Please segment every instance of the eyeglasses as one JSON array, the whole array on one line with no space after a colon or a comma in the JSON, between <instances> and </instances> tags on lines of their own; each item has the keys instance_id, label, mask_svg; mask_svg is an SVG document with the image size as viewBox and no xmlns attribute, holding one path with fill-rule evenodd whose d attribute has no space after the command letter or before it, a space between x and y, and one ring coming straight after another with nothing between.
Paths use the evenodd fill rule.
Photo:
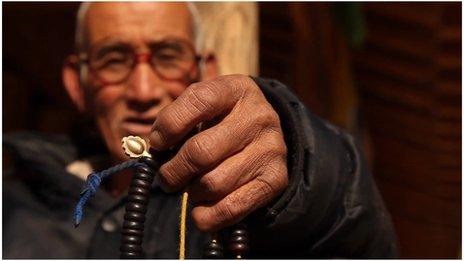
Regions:
<instances>
[{"instance_id":1,"label":"eyeglasses","mask_svg":"<svg viewBox=\"0 0 464 261\"><path fill-rule=\"evenodd\" d=\"M138 52L129 44L120 43L101 46L96 46L87 53L83 53L79 54L79 61L89 65L89 71L103 84L117 84L126 81L138 63L149 63L158 76L166 80L190 80L198 67L198 64L202 57L197 55L192 45L186 41L175 39L177 40L167 40L149 45L148 51L142 53Z\"/></svg>"}]
</instances>

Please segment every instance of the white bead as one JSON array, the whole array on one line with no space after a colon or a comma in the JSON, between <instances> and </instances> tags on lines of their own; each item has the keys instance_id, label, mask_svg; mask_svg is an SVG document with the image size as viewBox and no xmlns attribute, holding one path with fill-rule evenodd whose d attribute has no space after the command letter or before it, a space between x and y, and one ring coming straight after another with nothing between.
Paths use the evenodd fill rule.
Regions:
<instances>
[{"instance_id":1,"label":"white bead","mask_svg":"<svg viewBox=\"0 0 464 261\"><path fill-rule=\"evenodd\" d=\"M127 147L132 153L137 154L142 154L144 151L144 146L139 140L133 139L128 139L127 142Z\"/></svg>"},{"instance_id":2,"label":"white bead","mask_svg":"<svg viewBox=\"0 0 464 261\"><path fill-rule=\"evenodd\" d=\"M148 152L147 144L146 144L145 140L140 137L136 136L127 136L129 137L124 137L122 140L122 147L126 155L127 155L131 158L138 158L144 156L151 157L151 156Z\"/></svg>"}]
</instances>

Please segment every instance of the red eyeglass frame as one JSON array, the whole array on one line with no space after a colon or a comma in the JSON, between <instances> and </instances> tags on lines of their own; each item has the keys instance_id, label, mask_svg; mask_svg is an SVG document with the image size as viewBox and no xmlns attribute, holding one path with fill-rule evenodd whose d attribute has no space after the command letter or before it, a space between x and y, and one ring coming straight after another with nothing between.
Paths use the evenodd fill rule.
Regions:
<instances>
[{"instance_id":1,"label":"red eyeglass frame","mask_svg":"<svg viewBox=\"0 0 464 261\"><path fill-rule=\"evenodd\" d=\"M88 65L89 69L89 73L98 80L101 85L119 84L126 81L130 76L134 69L138 64L145 63L149 63L152 69L161 79L171 81L194 81L189 76L194 68L199 68L199 62L205 58L203 56L196 54L195 50L190 42L182 40L179 40L187 45L194 55L194 61L189 69L187 69L183 77L176 78L172 78L166 77L161 73L157 70L156 65L151 62L152 51L138 53L134 52L133 53L135 60L129 73L124 77L117 81L108 81L102 78L98 73L96 69L92 67L89 61L89 58L93 52L94 48L90 48L89 52L82 52L78 54L74 54L69 56L65 62L69 65L77 69L83 64ZM175 39L174 41L180 41Z\"/></svg>"}]
</instances>

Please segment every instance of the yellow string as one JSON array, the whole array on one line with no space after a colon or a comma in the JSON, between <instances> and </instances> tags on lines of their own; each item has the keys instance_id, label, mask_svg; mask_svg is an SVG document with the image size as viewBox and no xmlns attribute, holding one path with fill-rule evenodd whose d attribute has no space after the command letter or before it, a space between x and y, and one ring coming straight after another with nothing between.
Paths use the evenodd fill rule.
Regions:
<instances>
[{"instance_id":1,"label":"yellow string","mask_svg":"<svg viewBox=\"0 0 464 261\"><path fill-rule=\"evenodd\" d=\"M181 216L180 217L180 233L179 252L179 260L184 260L185 258L185 248L186 228L186 221L187 211L188 193L184 192L182 196Z\"/></svg>"}]
</instances>

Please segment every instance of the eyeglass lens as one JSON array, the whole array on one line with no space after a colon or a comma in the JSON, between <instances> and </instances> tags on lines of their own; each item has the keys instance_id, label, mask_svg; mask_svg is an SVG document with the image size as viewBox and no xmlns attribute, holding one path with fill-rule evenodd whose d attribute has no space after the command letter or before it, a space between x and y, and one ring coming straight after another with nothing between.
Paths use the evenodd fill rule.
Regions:
<instances>
[{"instance_id":1,"label":"eyeglass lens","mask_svg":"<svg viewBox=\"0 0 464 261\"><path fill-rule=\"evenodd\" d=\"M187 43L180 41L166 41L149 45L150 50L148 62L152 65L153 69L163 78L172 80L184 78L190 71L195 64L195 53L192 47ZM90 67L97 75L100 78L106 82L111 83L122 81L130 74L137 63L137 55L135 51L130 45L124 44L114 44L97 49L89 59Z\"/></svg>"}]
</instances>

